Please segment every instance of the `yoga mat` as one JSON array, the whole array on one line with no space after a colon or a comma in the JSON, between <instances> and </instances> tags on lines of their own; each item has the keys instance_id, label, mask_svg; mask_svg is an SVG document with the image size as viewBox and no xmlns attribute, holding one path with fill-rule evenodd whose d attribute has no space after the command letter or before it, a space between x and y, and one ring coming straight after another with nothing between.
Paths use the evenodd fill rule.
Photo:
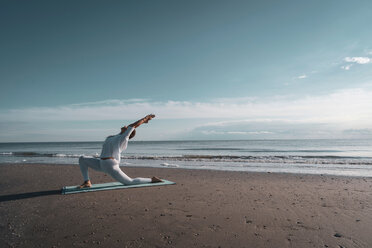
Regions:
<instances>
[{"instance_id":1,"label":"yoga mat","mask_svg":"<svg viewBox=\"0 0 372 248\"><path fill-rule=\"evenodd\" d=\"M69 194L80 193L98 191L119 189L130 188L147 187L156 186L171 185L176 183L174 182L162 179L163 181L164 182L154 183L150 183L134 185L124 185L118 182L114 182L99 184L94 184L89 188L85 188L81 189L77 188L79 186L66 186L62 188L62 194Z\"/></svg>"}]
</instances>

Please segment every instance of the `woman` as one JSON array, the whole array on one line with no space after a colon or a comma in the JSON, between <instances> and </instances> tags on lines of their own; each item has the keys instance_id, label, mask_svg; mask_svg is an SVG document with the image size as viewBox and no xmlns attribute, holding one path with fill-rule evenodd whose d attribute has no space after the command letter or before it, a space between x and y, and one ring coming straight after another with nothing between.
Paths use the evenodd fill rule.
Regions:
<instances>
[{"instance_id":1,"label":"woman","mask_svg":"<svg viewBox=\"0 0 372 248\"><path fill-rule=\"evenodd\" d=\"M122 127L119 134L107 137L103 145L101 154L99 158L87 157L81 156L79 159L79 163L82 174L84 178L84 183L78 187L80 188L91 187L91 183L88 172L88 167L98 171L101 171L108 174L118 181L125 185L130 185L161 182L163 181L156 177L148 178L135 178L133 179L128 176L121 170L119 166L120 162L120 156L121 152L127 148L128 141L134 137L136 132L135 129L144 123L148 123L156 115L151 114L127 126Z\"/></svg>"}]
</instances>

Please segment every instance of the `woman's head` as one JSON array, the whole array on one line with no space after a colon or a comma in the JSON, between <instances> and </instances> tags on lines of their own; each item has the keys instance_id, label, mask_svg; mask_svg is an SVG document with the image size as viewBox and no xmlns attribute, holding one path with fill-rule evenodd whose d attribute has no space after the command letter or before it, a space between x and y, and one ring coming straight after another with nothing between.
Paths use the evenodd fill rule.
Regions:
<instances>
[{"instance_id":1,"label":"woman's head","mask_svg":"<svg viewBox=\"0 0 372 248\"><path fill-rule=\"evenodd\" d=\"M136 134L136 130L134 129L129 137L129 139L132 139ZM129 127L125 126L121 128L121 134L122 134L126 131L127 131L128 128Z\"/></svg>"},{"instance_id":2,"label":"woman's head","mask_svg":"<svg viewBox=\"0 0 372 248\"><path fill-rule=\"evenodd\" d=\"M120 134L122 134L129 128L126 126L122 127L121 126L121 130Z\"/></svg>"}]
</instances>

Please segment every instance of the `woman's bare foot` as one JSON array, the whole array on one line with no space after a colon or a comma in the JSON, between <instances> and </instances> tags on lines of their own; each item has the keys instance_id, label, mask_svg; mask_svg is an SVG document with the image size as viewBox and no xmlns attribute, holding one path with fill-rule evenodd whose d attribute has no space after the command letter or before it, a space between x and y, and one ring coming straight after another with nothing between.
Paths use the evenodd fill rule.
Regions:
<instances>
[{"instance_id":1,"label":"woman's bare foot","mask_svg":"<svg viewBox=\"0 0 372 248\"><path fill-rule=\"evenodd\" d=\"M150 182L155 183L164 182L162 180L157 177L152 177L152 181Z\"/></svg>"},{"instance_id":2,"label":"woman's bare foot","mask_svg":"<svg viewBox=\"0 0 372 248\"><path fill-rule=\"evenodd\" d=\"M81 189L84 188L88 188L92 186L91 181L89 180L85 181L83 181L85 182L81 185L77 187Z\"/></svg>"}]
</instances>

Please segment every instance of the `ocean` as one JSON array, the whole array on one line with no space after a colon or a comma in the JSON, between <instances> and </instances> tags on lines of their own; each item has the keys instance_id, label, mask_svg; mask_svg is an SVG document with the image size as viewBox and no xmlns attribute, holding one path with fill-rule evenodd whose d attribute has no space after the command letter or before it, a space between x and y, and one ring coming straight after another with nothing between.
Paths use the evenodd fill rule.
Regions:
<instances>
[{"instance_id":1,"label":"ocean","mask_svg":"<svg viewBox=\"0 0 372 248\"><path fill-rule=\"evenodd\" d=\"M121 166L156 167L237 171L319 174L372 177L372 140L346 140L342 139L328 140L248 140L200 141L130 141L127 150L122 153ZM103 142L44 142L40 143L0 143L0 163L21 163L78 164L78 159L81 155L90 156L99 156L101 148Z\"/></svg>"}]
</instances>

